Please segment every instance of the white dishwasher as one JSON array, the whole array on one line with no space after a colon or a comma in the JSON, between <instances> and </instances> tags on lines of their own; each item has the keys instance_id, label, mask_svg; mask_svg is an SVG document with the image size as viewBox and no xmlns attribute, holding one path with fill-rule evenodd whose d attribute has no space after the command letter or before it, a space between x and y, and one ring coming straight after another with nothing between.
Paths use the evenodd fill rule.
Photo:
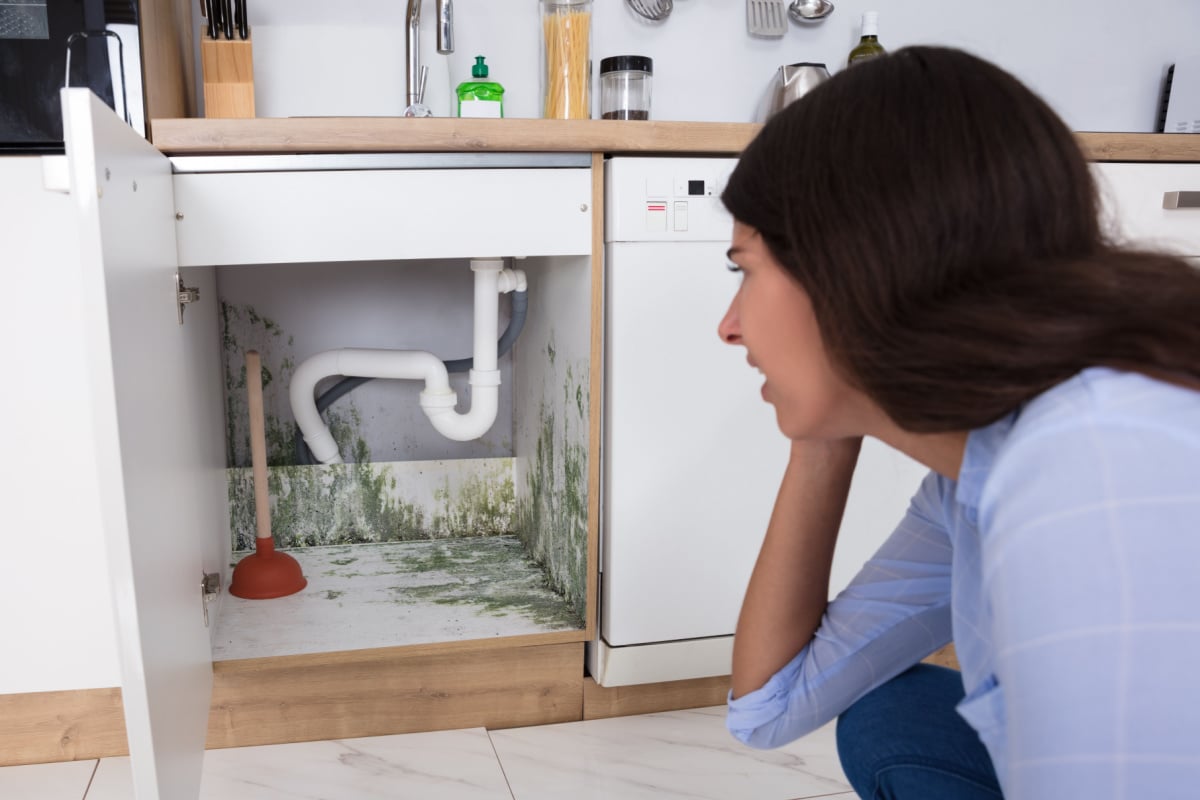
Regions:
<instances>
[{"instance_id":1,"label":"white dishwasher","mask_svg":"<svg viewBox=\"0 0 1200 800\"><path fill-rule=\"evenodd\" d=\"M605 163L605 331L601 525L601 600L598 639L589 644L589 670L600 686L640 684L729 674L735 621L787 460L789 445L776 426L774 410L760 399L761 376L748 366L744 349L722 343L716 329L741 279L725 268L733 221L718 198L737 160L729 158L615 157ZM831 590L841 589L898 522L925 469L873 441L864 447L839 539Z\"/></svg>"}]
</instances>

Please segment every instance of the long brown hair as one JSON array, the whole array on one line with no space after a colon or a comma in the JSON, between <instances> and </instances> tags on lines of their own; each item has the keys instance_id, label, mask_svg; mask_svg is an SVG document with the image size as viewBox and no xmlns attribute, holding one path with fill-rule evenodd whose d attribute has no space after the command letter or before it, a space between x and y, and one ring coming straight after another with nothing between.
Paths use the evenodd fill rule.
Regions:
<instances>
[{"instance_id":1,"label":"long brown hair","mask_svg":"<svg viewBox=\"0 0 1200 800\"><path fill-rule=\"evenodd\" d=\"M721 198L735 218L759 231L771 252L807 291L832 362L902 427L917 432L972 429L989 423L1086 367L1104 365L1143 373L1200 388L1200 273L1175 256L1121 249L1108 241L1099 222L1099 202L1089 168L1070 130L1042 100L1005 71L964 51L912 46L843 71L774 117L744 152Z\"/></svg>"}]
</instances>

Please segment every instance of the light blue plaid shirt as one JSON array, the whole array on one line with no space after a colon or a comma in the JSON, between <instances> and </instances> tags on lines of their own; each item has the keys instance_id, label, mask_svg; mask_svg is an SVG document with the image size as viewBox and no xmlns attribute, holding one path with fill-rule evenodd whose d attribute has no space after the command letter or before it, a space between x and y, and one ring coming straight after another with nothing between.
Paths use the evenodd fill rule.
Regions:
<instances>
[{"instance_id":1,"label":"light blue plaid shirt","mask_svg":"<svg viewBox=\"0 0 1200 800\"><path fill-rule=\"evenodd\" d=\"M803 735L834 718L858 699L953 639L967 695L957 710L979 734L991 755L1006 799L1200 798L1200 393L1129 373L1094 367L1049 390L1004 419L970 434L958 482L930 473L895 532L828 608L813 641L762 687L729 703L728 727L737 738L755 747L774 747Z\"/></svg>"}]
</instances>

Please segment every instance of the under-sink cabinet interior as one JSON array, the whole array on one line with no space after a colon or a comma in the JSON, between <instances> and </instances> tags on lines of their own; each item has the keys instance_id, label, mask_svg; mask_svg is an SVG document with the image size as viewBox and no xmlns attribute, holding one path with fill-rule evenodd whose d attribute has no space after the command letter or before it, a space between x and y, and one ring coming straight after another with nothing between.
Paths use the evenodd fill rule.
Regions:
<instances>
[{"instance_id":1,"label":"under-sink cabinet interior","mask_svg":"<svg viewBox=\"0 0 1200 800\"><path fill-rule=\"evenodd\" d=\"M420 380L370 380L335 400L323 413L343 463L313 463L296 422L288 393L299 365L313 354L345 347L429 352L450 363L469 361L473 349L472 274L466 259L221 266L215 270L222 399L229 521L228 568L254 549L255 528L246 395L245 352L253 349L261 354L274 544L299 560L309 584L302 592L282 598L255 601L221 593L213 642L215 661L580 630L585 626L589 403L589 259L583 256L505 259L526 278L528 311L510 350L498 358L501 384L495 420L481 437L457 442L437 432L420 409ZM475 402L464 370L449 375L461 411ZM512 328L514 293L477 300L502 307L499 332ZM317 384L318 396L342 382L334 375Z\"/></svg>"},{"instance_id":2,"label":"under-sink cabinet interior","mask_svg":"<svg viewBox=\"0 0 1200 800\"><path fill-rule=\"evenodd\" d=\"M311 159L304 170L275 170L272 158L211 165L192 158L174 177L178 243L183 285L211 272L217 317L185 314L184 325L209 326L207 336L219 345L219 385L223 444L228 525L221 538L223 586L236 562L253 551L255 532L244 353L255 349L262 359L269 492L274 543L299 560L309 585L296 595L268 600L242 599L223 591L214 609L214 661L584 630L586 617L590 390L590 161L581 166L448 169L405 168L358 170L354 159ZM500 383L494 421L481 436L458 442L438 432L421 408L422 381L374 378L338 397L346 376L332 375L316 383L317 397L334 397L320 418L337 444L337 463L320 463L303 441L290 389L305 359L332 350L419 351L459 367L448 375L461 414L479 402L467 380L477 336L503 342L496 364ZM476 296L473 269L482 260L521 278L522 290ZM571 216L546 212L552 233L494 211L499 202L524 208L567 203ZM491 304L498 330L474 331L477 304ZM317 250L334 260L297 262ZM519 293L524 312L512 314Z\"/></svg>"}]
</instances>

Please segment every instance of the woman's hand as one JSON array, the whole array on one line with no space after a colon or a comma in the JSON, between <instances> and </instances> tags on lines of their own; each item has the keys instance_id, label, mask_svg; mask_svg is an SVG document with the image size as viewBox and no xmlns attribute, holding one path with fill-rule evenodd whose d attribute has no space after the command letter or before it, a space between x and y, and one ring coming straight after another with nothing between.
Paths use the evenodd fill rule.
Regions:
<instances>
[{"instance_id":1,"label":"woman's hand","mask_svg":"<svg viewBox=\"0 0 1200 800\"><path fill-rule=\"evenodd\" d=\"M831 440L793 439L790 457L765 536L741 609L734 641L732 686L734 698L759 688L811 640L827 606L831 565L837 535L861 444L861 437Z\"/></svg>"}]
</instances>

